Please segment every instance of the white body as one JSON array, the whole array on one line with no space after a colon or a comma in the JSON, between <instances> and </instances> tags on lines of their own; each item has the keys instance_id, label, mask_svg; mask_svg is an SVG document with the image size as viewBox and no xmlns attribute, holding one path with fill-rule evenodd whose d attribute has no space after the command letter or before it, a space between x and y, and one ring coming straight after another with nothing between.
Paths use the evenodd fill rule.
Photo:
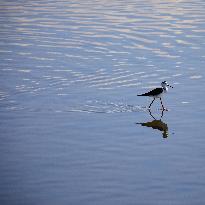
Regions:
<instances>
[{"instance_id":1,"label":"white body","mask_svg":"<svg viewBox=\"0 0 205 205\"><path fill-rule=\"evenodd\" d=\"M163 91L163 92L157 95L153 96L148 96L150 97L157 98L161 98L163 95L164 94L168 92L168 86L169 86L166 81L164 82L161 83L161 84Z\"/></svg>"}]
</instances>

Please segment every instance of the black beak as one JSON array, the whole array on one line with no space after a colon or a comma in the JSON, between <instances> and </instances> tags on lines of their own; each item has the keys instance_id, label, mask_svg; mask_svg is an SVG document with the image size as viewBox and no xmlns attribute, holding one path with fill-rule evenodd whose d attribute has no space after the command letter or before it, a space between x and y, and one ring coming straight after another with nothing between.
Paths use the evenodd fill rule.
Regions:
<instances>
[{"instance_id":1,"label":"black beak","mask_svg":"<svg viewBox=\"0 0 205 205\"><path fill-rule=\"evenodd\" d=\"M172 86L168 85L169 87L174 88Z\"/></svg>"}]
</instances>

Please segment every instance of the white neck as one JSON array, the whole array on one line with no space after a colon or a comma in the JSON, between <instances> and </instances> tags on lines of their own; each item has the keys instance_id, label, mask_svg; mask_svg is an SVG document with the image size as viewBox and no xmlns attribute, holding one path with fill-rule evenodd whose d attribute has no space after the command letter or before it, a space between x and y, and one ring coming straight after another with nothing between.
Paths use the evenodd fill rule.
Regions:
<instances>
[{"instance_id":1,"label":"white neck","mask_svg":"<svg viewBox=\"0 0 205 205\"><path fill-rule=\"evenodd\" d=\"M162 87L165 93L166 92L168 91L168 87L166 85L162 85Z\"/></svg>"}]
</instances>

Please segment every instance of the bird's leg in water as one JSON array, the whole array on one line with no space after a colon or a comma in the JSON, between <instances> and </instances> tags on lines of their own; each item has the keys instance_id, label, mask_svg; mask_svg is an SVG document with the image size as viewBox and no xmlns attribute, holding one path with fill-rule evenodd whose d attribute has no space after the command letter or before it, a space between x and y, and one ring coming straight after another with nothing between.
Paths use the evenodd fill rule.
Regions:
<instances>
[{"instance_id":1,"label":"bird's leg in water","mask_svg":"<svg viewBox=\"0 0 205 205\"><path fill-rule=\"evenodd\" d=\"M155 99L155 97L151 103L150 103L149 108L150 110L152 103L153 105L153 103Z\"/></svg>"},{"instance_id":2,"label":"bird's leg in water","mask_svg":"<svg viewBox=\"0 0 205 205\"><path fill-rule=\"evenodd\" d=\"M160 97L160 101L162 106L162 110L166 110L164 107L163 102L162 104L162 99Z\"/></svg>"}]
</instances>

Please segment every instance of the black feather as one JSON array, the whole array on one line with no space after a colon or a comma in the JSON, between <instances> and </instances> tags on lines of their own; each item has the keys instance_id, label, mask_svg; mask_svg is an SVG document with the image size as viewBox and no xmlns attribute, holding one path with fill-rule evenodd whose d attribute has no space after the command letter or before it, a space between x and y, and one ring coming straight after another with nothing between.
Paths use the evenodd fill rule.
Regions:
<instances>
[{"instance_id":1,"label":"black feather","mask_svg":"<svg viewBox=\"0 0 205 205\"><path fill-rule=\"evenodd\" d=\"M156 88L146 93L138 95L136 96L155 96L161 94L163 92L163 88Z\"/></svg>"}]
</instances>

